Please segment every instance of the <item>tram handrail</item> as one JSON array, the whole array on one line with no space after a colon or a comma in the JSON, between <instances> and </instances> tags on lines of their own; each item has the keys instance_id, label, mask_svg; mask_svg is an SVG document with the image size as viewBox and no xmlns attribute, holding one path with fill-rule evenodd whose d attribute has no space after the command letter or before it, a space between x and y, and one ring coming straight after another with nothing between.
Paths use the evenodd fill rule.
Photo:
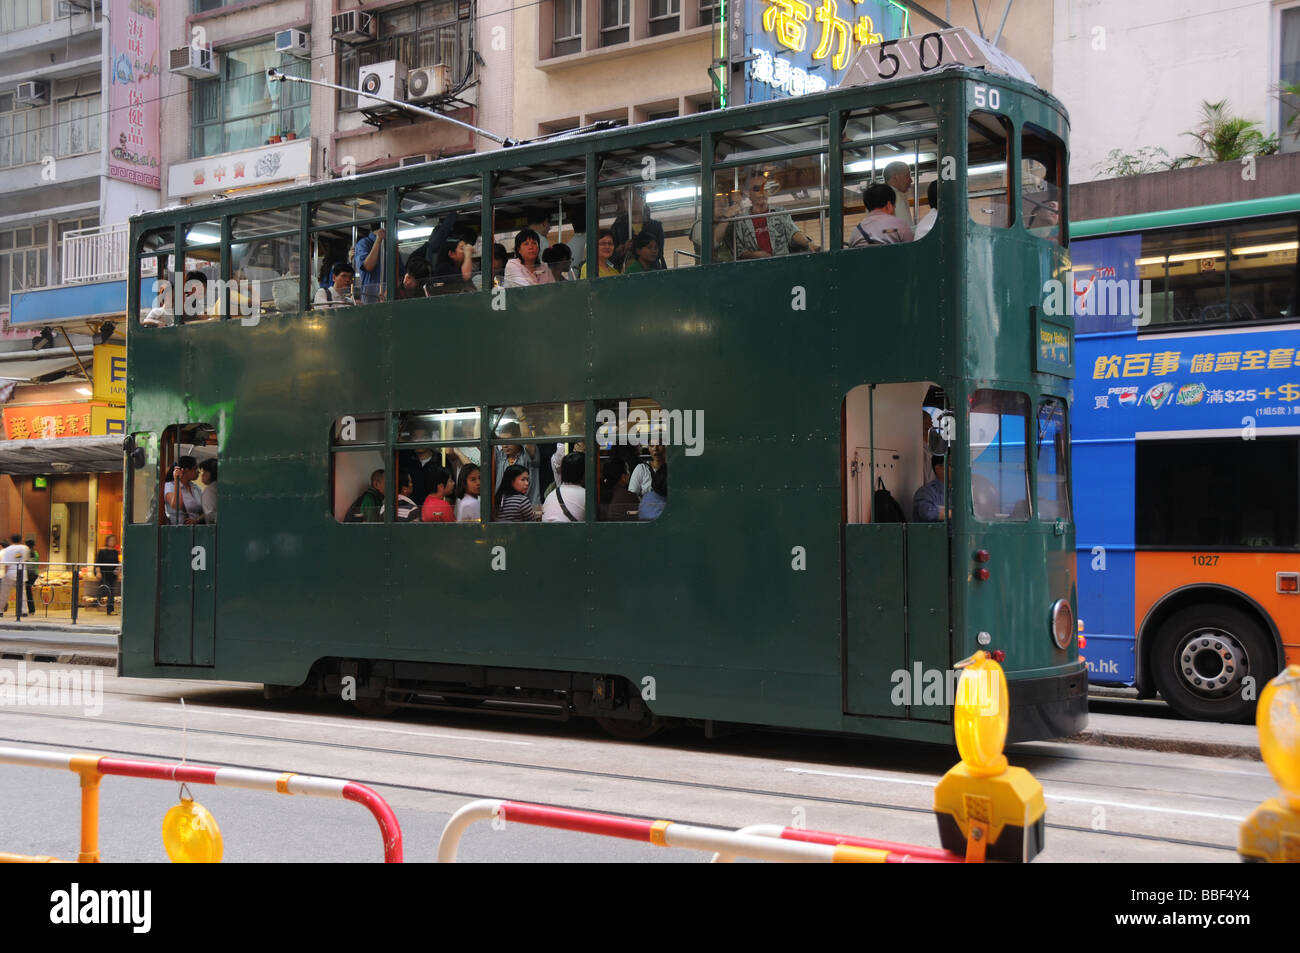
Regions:
<instances>
[{"instance_id":1,"label":"tram handrail","mask_svg":"<svg viewBox=\"0 0 1300 953\"><path fill-rule=\"evenodd\" d=\"M151 762L49 750L0 747L0 764L70 770L80 775L82 795L80 862L99 863L98 832L99 782L103 776L116 776L249 789L289 795L295 794L349 800L363 805L378 823L383 841L385 863L401 863L403 859L401 828L396 816L385 800L368 786L347 780L245 768L220 768L188 763Z\"/></svg>"},{"instance_id":2,"label":"tram handrail","mask_svg":"<svg viewBox=\"0 0 1300 953\"><path fill-rule=\"evenodd\" d=\"M461 837L472 824L485 820L517 823L646 842L659 846L725 852L732 857L742 856L765 860L810 863L885 863L890 852L851 844L813 843L775 838L747 832L704 827L663 820L650 820L499 799L480 799L463 806L449 820L439 840L437 861L442 864L455 862Z\"/></svg>"}]
</instances>

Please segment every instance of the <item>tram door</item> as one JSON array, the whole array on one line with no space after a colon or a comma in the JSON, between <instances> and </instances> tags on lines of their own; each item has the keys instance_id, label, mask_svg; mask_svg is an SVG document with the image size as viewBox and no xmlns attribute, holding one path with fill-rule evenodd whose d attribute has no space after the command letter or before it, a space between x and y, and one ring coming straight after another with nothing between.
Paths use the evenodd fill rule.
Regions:
<instances>
[{"instance_id":1,"label":"tram door","mask_svg":"<svg viewBox=\"0 0 1300 953\"><path fill-rule=\"evenodd\" d=\"M926 441L927 402L937 402L942 392L928 381L858 386L845 397L843 422L844 476L842 582L843 711L851 714L944 721L950 717L943 690L951 660L948 603L949 544L946 521L920 522L913 519L913 496L934 477ZM901 510L906 522L895 521L881 491L885 490Z\"/></svg>"},{"instance_id":2,"label":"tram door","mask_svg":"<svg viewBox=\"0 0 1300 953\"><path fill-rule=\"evenodd\" d=\"M212 666L214 661L216 590L216 524L204 522L202 472L205 477L212 473L217 453L216 431L206 423L168 427L162 443L162 501L159 507L156 656L157 664ZM181 493L175 494L175 483L181 483Z\"/></svg>"}]
</instances>

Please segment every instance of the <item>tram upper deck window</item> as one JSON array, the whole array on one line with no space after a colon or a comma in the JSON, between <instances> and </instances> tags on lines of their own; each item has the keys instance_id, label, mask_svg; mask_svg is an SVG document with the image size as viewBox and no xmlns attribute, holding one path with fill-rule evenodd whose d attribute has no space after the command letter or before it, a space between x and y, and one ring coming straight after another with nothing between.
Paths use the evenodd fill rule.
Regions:
<instances>
[{"instance_id":1,"label":"tram upper deck window","mask_svg":"<svg viewBox=\"0 0 1300 953\"><path fill-rule=\"evenodd\" d=\"M504 266L493 264L494 281L510 288L523 288L569 280L576 277L574 261L580 265L585 253L586 187L586 156L566 156L527 167L500 172L493 188L493 245L501 244L506 254ZM491 252L485 241L483 253L486 258Z\"/></svg>"},{"instance_id":2,"label":"tram upper deck window","mask_svg":"<svg viewBox=\"0 0 1300 953\"><path fill-rule=\"evenodd\" d=\"M937 180L939 151L936 117L932 108L922 102L916 102L859 110L843 116L843 244L851 247L899 243L920 238L932 228L937 212L928 202L928 186ZM874 184L888 185L890 192L874 192L873 205L887 195L892 199L892 210L882 206L867 209L867 188Z\"/></svg>"},{"instance_id":3,"label":"tram upper deck window","mask_svg":"<svg viewBox=\"0 0 1300 953\"><path fill-rule=\"evenodd\" d=\"M247 304L247 312L267 316L296 313L300 310L301 277L300 256L300 235L301 207L297 205L233 217L231 221L230 278L234 282L231 315L235 314L233 304Z\"/></svg>"},{"instance_id":4,"label":"tram upper deck window","mask_svg":"<svg viewBox=\"0 0 1300 953\"><path fill-rule=\"evenodd\" d=\"M712 185L713 217L712 253L714 261L733 261L780 256L825 249L828 238L829 210L827 184L828 130L825 116L820 116L719 133L715 139L714 176Z\"/></svg>"},{"instance_id":5,"label":"tram upper deck window","mask_svg":"<svg viewBox=\"0 0 1300 953\"><path fill-rule=\"evenodd\" d=\"M1048 521L1071 519L1071 503L1069 489L1069 432L1064 401L1056 398L1046 398L1040 402L1037 417L1037 497L1038 519Z\"/></svg>"},{"instance_id":6,"label":"tram upper deck window","mask_svg":"<svg viewBox=\"0 0 1300 953\"><path fill-rule=\"evenodd\" d=\"M597 217L599 275L630 274L694 266L700 262L701 250L697 241L700 222L700 145L697 139L683 139L615 150L599 156L599 207ZM605 255L612 243L612 254Z\"/></svg>"},{"instance_id":7,"label":"tram upper deck window","mask_svg":"<svg viewBox=\"0 0 1300 953\"><path fill-rule=\"evenodd\" d=\"M1022 219L1026 228L1033 234L1061 244L1067 244L1063 229L1062 204L1065 192L1065 146L1058 137L1031 123L1024 123L1021 135L1021 159L1020 180Z\"/></svg>"},{"instance_id":8,"label":"tram upper deck window","mask_svg":"<svg viewBox=\"0 0 1300 953\"><path fill-rule=\"evenodd\" d=\"M218 280L220 273L222 222L218 220L188 223L181 228L180 236L183 242L184 265L179 289L173 292L178 323L191 323L220 318L224 312L225 303Z\"/></svg>"},{"instance_id":9,"label":"tram upper deck window","mask_svg":"<svg viewBox=\"0 0 1300 953\"><path fill-rule=\"evenodd\" d=\"M1010 168L1012 133L1011 123L1004 116L978 110L971 113L968 122L967 187L969 220L977 224L1007 228L1011 223L1013 213L1009 201Z\"/></svg>"},{"instance_id":10,"label":"tram upper deck window","mask_svg":"<svg viewBox=\"0 0 1300 953\"><path fill-rule=\"evenodd\" d=\"M318 202L311 210L311 302L316 309L330 309L376 303L387 298L387 275L393 263L394 252L385 228L385 192L375 192ZM338 277L342 264L350 265L354 270L351 282Z\"/></svg>"},{"instance_id":11,"label":"tram upper deck window","mask_svg":"<svg viewBox=\"0 0 1300 953\"><path fill-rule=\"evenodd\" d=\"M1029 401L1024 393L984 389L972 393L970 409L970 441L972 505L976 518L985 522L1027 521L1030 515L1027 452Z\"/></svg>"},{"instance_id":12,"label":"tram upper deck window","mask_svg":"<svg viewBox=\"0 0 1300 953\"><path fill-rule=\"evenodd\" d=\"M481 223L481 177L473 176L454 181L418 186L403 193L399 201L397 233L399 262L398 300L474 291L482 287L481 262L475 255Z\"/></svg>"},{"instance_id":13,"label":"tram upper deck window","mask_svg":"<svg viewBox=\"0 0 1300 953\"><path fill-rule=\"evenodd\" d=\"M175 256L174 230L169 227L150 231L142 235L136 248L136 259L138 263L138 275L143 285L138 311L139 323L145 327L161 327L174 325L175 294L174 286L182 281L172 272L171 264Z\"/></svg>"}]
</instances>

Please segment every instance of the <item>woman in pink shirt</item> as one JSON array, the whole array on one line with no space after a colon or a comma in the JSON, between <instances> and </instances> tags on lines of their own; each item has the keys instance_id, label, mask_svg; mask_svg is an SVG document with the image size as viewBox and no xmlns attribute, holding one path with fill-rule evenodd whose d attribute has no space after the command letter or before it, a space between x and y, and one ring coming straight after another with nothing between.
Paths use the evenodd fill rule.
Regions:
<instances>
[{"instance_id":1,"label":"woman in pink shirt","mask_svg":"<svg viewBox=\"0 0 1300 953\"><path fill-rule=\"evenodd\" d=\"M515 240L515 252L518 257L512 259L507 262L505 270L505 287L523 287L555 282L549 267L540 262L540 237L533 229L525 228L518 233Z\"/></svg>"}]
</instances>

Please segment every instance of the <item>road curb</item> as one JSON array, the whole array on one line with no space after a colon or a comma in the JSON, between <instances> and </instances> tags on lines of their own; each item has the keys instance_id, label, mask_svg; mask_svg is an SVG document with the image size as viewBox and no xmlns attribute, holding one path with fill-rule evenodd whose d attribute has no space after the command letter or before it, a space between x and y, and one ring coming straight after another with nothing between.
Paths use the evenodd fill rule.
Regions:
<instances>
[{"instance_id":1,"label":"road curb","mask_svg":"<svg viewBox=\"0 0 1300 953\"><path fill-rule=\"evenodd\" d=\"M1177 739L1090 728L1063 740L1067 742L1090 745L1187 754L1215 757L1262 761L1259 745L1228 742L1200 741L1188 739Z\"/></svg>"}]
</instances>

